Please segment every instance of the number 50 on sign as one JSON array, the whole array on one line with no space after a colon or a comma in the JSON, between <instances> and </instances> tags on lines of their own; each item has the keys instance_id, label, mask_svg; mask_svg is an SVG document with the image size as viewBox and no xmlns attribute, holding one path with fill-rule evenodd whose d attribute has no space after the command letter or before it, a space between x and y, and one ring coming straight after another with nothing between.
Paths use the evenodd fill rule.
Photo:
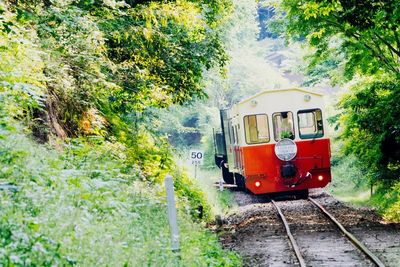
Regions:
<instances>
[{"instance_id":1,"label":"number 50 on sign","mask_svg":"<svg viewBox=\"0 0 400 267\"><path fill-rule=\"evenodd\" d=\"M204 152L199 150L191 150L189 156L190 161L192 165L203 165Z\"/></svg>"}]
</instances>

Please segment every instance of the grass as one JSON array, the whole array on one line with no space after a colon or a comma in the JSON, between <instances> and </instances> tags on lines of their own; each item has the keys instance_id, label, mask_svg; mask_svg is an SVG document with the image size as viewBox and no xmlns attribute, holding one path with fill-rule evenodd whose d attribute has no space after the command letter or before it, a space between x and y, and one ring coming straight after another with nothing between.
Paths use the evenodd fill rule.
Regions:
<instances>
[{"instance_id":1,"label":"grass","mask_svg":"<svg viewBox=\"0 0 400 267\"><path fill-rule=\"evenodd\" d=\"M358 205L363 205L368 204L368 203L370 199L371 195L370 191L362 191L354 193L351 195L345 194L335 195L337 198L338 199L344 202L349 202Z\"/></svg>"},{"instance_id":2,"label":"grass","mask_svg":"<svg viewBox=\"0 0 400 267\"><path fill-rule=\"evenodd\" d=\"M377 208L378 212L383 216L385 220L393 222L400 222L400 182L395 183L393 186L389 187L383 184L374 184L372 196L370 185L360 169L357 166L355 157L351 156L346 156L337 161L333 160L332 169L332 181L327 190L339 200L361 206L368 206Z\"/></svg>"},{"instance_id":3,"label":"grass","mask_svg":"<svg viewBox=\"0 0 400 267\"><path fill-rule=\"evenodd\" d=\"M362 173L359 169L356 164L356 159L353 157L346 157L336 161L334 156L332 163L332 181L327 188L328 192L332 194L339 199L346 201L364 201L368 197L368 193L370 189L369 186L365 180Z\"/></svg>"},{"instance_id":4,"label":"grass","mask_svg":"<svg viewBox=\"0 0 400 267\"><path fill-rule=\"evenodd\" d=\"M374 195L371 200L371 202L374 206L378 207L379 211L383 214L384 219L390 222L395 222L400 223L400 182L396 182L392 187L382 186L378 187Z\"/></svg>"},{"instance_id":5,"label":"grass","mask_svg":"<svg viewBox=\"0 0 400 267\"><path fill-rule=\"evenodd\" d=\"M18 192L0 191L0 266L177 266L177 257L170 249L170 236L162 184L148 183L139 168L127 164L124 145L117 142L101 141L91 142L74 140L62 146L60 151L35 143L17 131L12 132L2 129L0 133L0 170L0 182L19 186ZM215 235L203 228L201 221L194 222L193 216L187 215L182 207L189 202L186 198L197 197L193 186L179 177L174 178L180 183L181 193L177 199L181 247L179 265L184 266L241 266L241 260L236 254L222 249Z\"/></svg>"},{"instance_id":6,"label":"grass","mask_svg":"<svg viewBox=\"0 0 400 267\"><path fill-rule=\"evenodd\" d=\"M196 171L195 167L189 164L184 160L180 159L179 162L181 162L181 166L185 168L191 178L202 190L205 194L208 203L210 204L212 213L214 215L227 213L226 212L230 209L236 205L233 198L233 194L228 190L219 191L219 189L214 185L221 180L221 173L219 169L215 167L203 166L198 166Z\"/></svg>"}]
</instances>

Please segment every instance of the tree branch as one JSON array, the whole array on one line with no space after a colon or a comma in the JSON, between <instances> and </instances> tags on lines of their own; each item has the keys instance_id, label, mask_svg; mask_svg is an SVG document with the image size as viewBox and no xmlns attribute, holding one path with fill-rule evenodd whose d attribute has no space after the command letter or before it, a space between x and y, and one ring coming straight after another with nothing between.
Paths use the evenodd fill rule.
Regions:
<instances>
[{"instance_id":1,"label":"tree branch","mask_svg":"<svg viewBox=\"0 0 400 267\"><path fill-rule=\"evenodd\" d=\"M400 51L396 50L389 42L374 32L374 35L380 40L392 51L398 56L400 56Z\"/></svg>"},{"instance_id":2,"label":"tree branch","mask_svg":"<svg viewBox=\"0 0 400 267\"><path fill-rule=\"evenodd\" d=\"M397 47L400 51L400 39L398 34L397 33L397 29L395 28L394 27L393 31L395 39L397 44Z\"/></svg>"},{"instance_id":3,"label":"tree branch","mask_svg":"<svg viewBox=\"0 0 400 267\"><path fill-rule=\"evenodd\" d=\"M385 57L383 52L379 46L373 38L371 38L374 42L374 46L378 47L378 51L377 51L370 45L366 43L368 42L362 41L360 39L362 35L359 32L350 30L346 30L343 25L335 21L329 19L325 19L325 21L328 25L336 27L342 32L350 37L353 37L371 52L373 56L379 58L389 69L395 73L400 73L400 71L397 67L390 63L390 62L387 57ZM386 41L387 40L382 40L386 45L391 44ZM392 51L389 46L389 49L391 52L392 57L394 58ZM391 47L393 48L395 53L397 52L395 48ZM333 13L333 17L337 19L337 18ZM376 36L380 39L381 40L380 36Z\"/></svg>"},{"instance_id":4,"label":"tree branch","mask_svg":"<svg viewBox=\"0 0 400 267\"><path fill-rule=\"evenodd\" d=\"M365 47L371 51L374 56L382 60L385 65L392 71L397 74L400 72L397 68L393 66L383 54L376 51L373 47L368 44L364 42L361 42L361 44L365 46ZM378 49L378 50L382 52L382 51L379 46L380 45L375 45Z\"/></svg>"}]
</instances>

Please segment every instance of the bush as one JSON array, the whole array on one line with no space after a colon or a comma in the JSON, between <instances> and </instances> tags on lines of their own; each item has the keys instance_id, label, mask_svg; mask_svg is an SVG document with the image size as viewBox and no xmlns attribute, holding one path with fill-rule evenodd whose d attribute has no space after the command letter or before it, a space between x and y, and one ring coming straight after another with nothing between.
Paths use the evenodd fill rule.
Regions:
<instances>
[{"instance_id":1,"label":"bush","mask_svg":"<svg viewBox=\"0 0 400 267\"><path fill-rule=\"evenodd\" d=\"M383 215L386 220L396 222L400 222L400 181L390 188L384 185L380 185L376 191L373 197L371 203L377 206L379 210Z\"/></svg>"},{"instance_id":2,"label":"bush","mask_svg":"<svg viewBox=\"0 0 400 267\"><path fill-rule=\"evenodd\" d=\"M1 238L0 261L6 265L25 266L75 265L84 266L102 265L119 266L155 266L174 265L177 257L170 250L170 240L166 206L162 192L162 185L145 179L139 167L132 165L128 156L129 148L120 143L107 141L96 137L86 140L74 139L62 146L62 150L58 152L32 142L25 136L15 131L2 130L0 134L4 137L0 140L0 153L4 156L0 158L1 182L18 185L18 192L0 191L0 210ZM184 266L236 266L240 264L239 258L234 254L221 249L216 237L194 222L182 211L187 202L192 208L192 217L199 219L194 207L203 206L205 218L210 218L210 211L203 194L184 174L177 171L174 175L179 207L179 222L182 248L181 261Z\"/></svg>"}]
</instances>

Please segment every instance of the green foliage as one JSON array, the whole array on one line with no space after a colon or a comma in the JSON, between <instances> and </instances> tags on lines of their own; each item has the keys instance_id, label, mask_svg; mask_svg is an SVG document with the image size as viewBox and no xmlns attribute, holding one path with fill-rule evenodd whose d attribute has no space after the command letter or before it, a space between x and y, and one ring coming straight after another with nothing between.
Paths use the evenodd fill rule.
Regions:
<instances>
[{"instance_id":1,"label":"green foliage","mask_svg":"<svg viewBox=\"0 0 400 267\"><path fill-rule=\"evenodd\" d=\"M15 118L22 120L28 124L32 123L36 111L42 109L45 103L44 88L44 75L41 73L43 69L43 62L39 55L39 52L33 43L36 37L33 31L29 30L24 31L17 29L14 31L0 31L0 100L2 104L0 107L4 112L3 117L10 113ZM3 10L0 16L0 23L9 23L12 25L13 18L11 14ZM1 11L2 5L0 6Z\"/></svg>"},{"instance_id":2,"label":"green foliage","mask_svg":"<svg viewBox=\"0 0 400 267\"><path fill-rule=\"evenodd\" d=\"M223 65L226 59L222 45L217 36L217 32L206 30L206 25L199 16L199 11L195 4L185 2L160 4L152 3L148 7L122 14L116 15L114 20L103 21L100 25L106 34L108 58L114 62L116 80L122 89L113 94L116 100L115 104L120 110L129 109L142 110L148 106L166 107L174 103L183 103L195 97L204 97L203 88L201 83L203 69L218 65Z\"/></svg>"},{"instance_id":3,"label":"green foliage","mask_svg":"<svg viewBox=\"0 0 400 267\"><path fill-rule=\"evenodd\" d=\"M155 127L158 134L167 136L170 144L178 149L182 149L198 145L201 138L200 125L203 121L204 106L197 102L189 106L174 106L168 109L168 112L164 113L160 113L158 110L154 110L153 124L158 127Z\"/></svg>"},{"instance_id":4,"label":"green foliage","mask_svg":"<svg viewBox=\"0 0 400 267\"><path fill-rule=\"evenodd\" d=\"M329 185L328 189L330 193L340 198L355 197L367 191L369 192L370 185L368 180L364 178L366 174L360 167L361 165L357 158L353 155L345 156L347 155L340 155L339 147L341 147L344 145L338 140L334 140L336 141L332 144L333 148L331 162L332 177L332 181Z\"/></svg>"},{"instance_id":5,"label":"green foliage","mask_svg":"<svg viewBox=\"0 0 400 267\"><path fill-rule=\"evenodd\" d=\"M400 222L400 183L398 182L390 188L383 186L379 186L372 199L372 203L379 208L385 219L389 221L396 222Z\"/></svg>"},{"instance_id":6,"label":"green foliage","mask_svg":"<svg viewBox=\"0 0 400 267\"><path fill-rule=\"evenodd\" d=\"M56 243L45 236L36 232L35 230L36 224L28 219L23 222L14 222L9 218L12 216L2 213L1 212L0 225L0 243L1 247L0 254L0 258L2 266L50 266L57 265L70 266L74 265L74 261L60 254L60 244ZM3 197L2 206L7 204ZM12 199L7 201L13 201Z\"/></svg>"},{"instance_id":7,"label":"green foliage","mask_svg":"<svg viewBox=\"0 0 400 267\"><path fill-rule=\"evenodd\" d=\"M343 70L346 78L351 79L357 73L372 75L383 70L398 76L400 70L398 62L400 54L399 26L398 21L400 4L396 1L370 1L364 2L356 1L315 1L283 0L281 6L284 11L275 26L284 32L288 38L294 38L300 40L305 37L307 42L316 49L311 59L311 66L344 56L344 60L332 65L331 70L339 67Z\"/></svg>"},{"instance_id":8,"label":"green foliage","mask_svg":"<svg viewBox=\"0 0 400 267\"><path fill-rule=\"evenodd\" d=\"M222 192L215 186L215 183L221 180L221 170L217 168L210 169L205 166L205 168L200 166L197 170L197 183L201 185L202 188L214 214L220 215L230 211L232 207L236 205L232 191L224 189ZM193 167L190 173L193 173Z\"/></svg>"},{"instance_id":9,"label":"green foliage","mask_svg":"<svg viewBox=\"0 0 400 267\"><path fill-rule=\"evenodd\" d=\"M342 133L341 138L345 140L344 149L346 153L357 155L362 166L368 170L369 178L374 181L379 178L390 179L398 179L400 176L400 156L399 151L400 145L399 132L400 108L399 104L400 98L400 88L398 84L398 80L394 80L389 77L382 76L375 79L368 79L355 85L352 89L350 93L343 97L339 105L343 112L339 121L340 125L344 125L344 129Z\"/></svg>"},{"instance_id":10,"label":"green foliage","mask_svg":"<svg viewBox=\"0 0 400 267\"><path fill-rule=\"evenodd\" d=\"M204 219L208 220L212 219L211 207L208 203L204 193L200 188L198 184L197 186L194 181L189 178L188 176L181 173L174 173L174 177L176 177L174 185L177 195L183 198L188 205L192 217L200 219Z\"/></svg>"},{"instance_id":11,"label":"green foliage","mask_svg":"<svg viewBox=\"0 0 400 267\"><path fill-rule=\"evenodd\" d=\"M37 25L37 32L39 39L39 44L47 56L44 71L46 77L47 99L47 112L50 117L50 127L56 128L55 123L60 124L64 132L56 132L59 137L74 136L84 133L84 128L79 124L84 119L87 111L96 107L96 102L104 99L104 93L114 87L108 81L103 69L106 65L105 51L103 35L94 20L83 11L73 6L68 7L45 9L31 21Z\"/></svg>"},{"instance_id":12,"label":"green foliage","mask_svg":"<svg viewBox=\"0 0 400 267\"><path fill-rule=\"evenodd\" d=\"M1 53L11 53L28 45L29 54L21 54L4 62L4 77L15 76L15 70L5 66L14 66L19 60L22 65L32 66L30 73L38 80L25 80L29 84L41 87L41 93L45 94L46 108L32 113L35 124L32 128L35 134L37 129L49 128L51 132L63 138L81 135L106 135L112 123L103 118L137 111L142 112L149 107L167 107L175 103L182 104L204 96L203 71L213 67L222 68L227 59L224 47L219 37L218 25L224 21L230 10L230 1L213 1L197 2L183 1L166 3L162 2L102 1L59 1L55 2L21 1L7 1L1 4L0 24L2 29ZM48 138L43 132L38 134L45 142ZM106 110L107 114L98 111Z\"/></svg>"}]
</instances>

